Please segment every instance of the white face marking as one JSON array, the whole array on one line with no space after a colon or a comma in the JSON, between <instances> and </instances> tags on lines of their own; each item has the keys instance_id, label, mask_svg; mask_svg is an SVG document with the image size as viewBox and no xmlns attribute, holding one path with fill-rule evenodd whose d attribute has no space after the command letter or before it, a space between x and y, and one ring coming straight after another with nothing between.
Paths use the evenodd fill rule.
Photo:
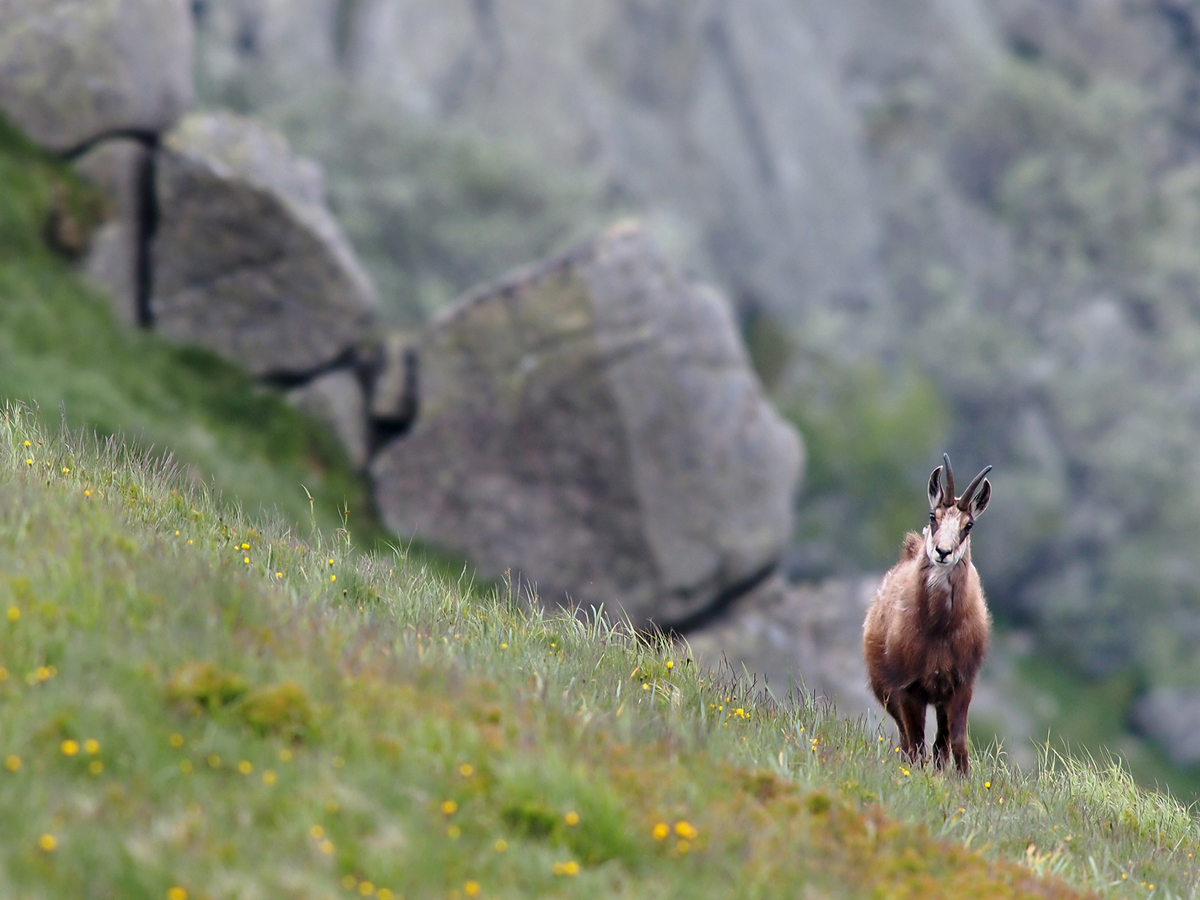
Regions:
<instances>
[{"instance_id":1,"label":"white face marking","mask_svg":"<svg viewBox=\"0 0 1200 900\"><path fill-rule=\"evenodd\" d=\"M936 524L932 520L925 530L925 552L933 567L928 577L930 588L934 587L933 580L936 572L943 581L948 580L949 572L964 556L969 546L969 536L963 529L970 520L966 513L956 507L939 507L933 511L937 518Z\"/></svg>"}]
</instances>

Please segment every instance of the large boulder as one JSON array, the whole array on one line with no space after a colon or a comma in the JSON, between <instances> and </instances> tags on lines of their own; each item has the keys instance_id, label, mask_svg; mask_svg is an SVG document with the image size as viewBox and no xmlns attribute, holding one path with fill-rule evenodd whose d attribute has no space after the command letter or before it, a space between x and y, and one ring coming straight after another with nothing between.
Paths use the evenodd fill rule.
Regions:
<instances>
[{"instance_id":1,"label":"large boulder","mask_svg":"<svg viewBox=\"0 0 1200 900\"><path fill-rule=\"evenodd\" d=\"M384 447L372 465L377 501L391 529L464 552L488 573L510 570L537 586L542 601L621 609L637 624L676 625L703 611L724 593L775 563L790 535L791 505L801 465L801 442L770 406L749 364L726 305L712 290L690 283L663 260L655 242L642 227L626 223L559 258L510 276L466 297L432 322L420 350L420 411L410 433Z\"/></svg>"},{"instance_id":2,"label":"large boulder","mask_svg":"<svg viewBox=\"0 0 1200 900\"><path fill-rule=\"evenodd\" d=\"M15 125L40 144L61 152L79 148L104 135L132 132L154 134L169 128L192 102L193 32L189 3L184 0L0 0L0 108Z\"/></svg>"},{"instance_id":3,"label":"large boulder","mask_svg":"<svg viewBox=\"0 0 1200 900\"><path fill-rule=\"evenodd\" d=\"M377 307L374 289L325 204L322 177L317 164L293 156L284 137L257 122L226 114L188 116L166 137L157 161L156 183L159 212L152 253L153 288L149 310L157 330L180 341L203 344L260 376L293 377L325 367L370 335Z\"/></svg>"}]
</instances>

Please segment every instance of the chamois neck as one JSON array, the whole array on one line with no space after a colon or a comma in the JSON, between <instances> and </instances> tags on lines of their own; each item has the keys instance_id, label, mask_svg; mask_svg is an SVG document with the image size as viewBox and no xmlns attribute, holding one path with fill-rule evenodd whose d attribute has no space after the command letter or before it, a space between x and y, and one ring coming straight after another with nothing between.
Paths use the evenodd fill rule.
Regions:
<instances>
[{"instance_id":1,"label":"chamois neck","mask_svg":"<svg viewBox=\"0 0 1200 900\"><path fill-rule=\"evenodd\" d=\"M920 578L919 585L918 604L927 620L948 622L961 614L961 602L966 593L966 578L971 565L969 542L961 558L951 566L937 566L922 552L918 571Z\"/></svg>"}]
</instances>

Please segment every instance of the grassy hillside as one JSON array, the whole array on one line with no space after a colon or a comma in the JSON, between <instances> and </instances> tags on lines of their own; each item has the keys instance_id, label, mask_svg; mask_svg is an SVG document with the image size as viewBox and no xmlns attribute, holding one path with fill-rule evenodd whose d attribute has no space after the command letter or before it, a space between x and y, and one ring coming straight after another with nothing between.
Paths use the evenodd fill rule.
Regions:
<instances>
[{"instance_id":1,"label":"grassy hillside","mask_svg":"<svg viewBox=\"0 0 1200 900\"><path fill-rule=\"evenodd\" d=\"M65 205L86 230L101 204L74 176L69 167L36 148L0 119L0 397L39 404L48 422L58 422L61 408L66 423L105 435L121 432L142 448L167 448L200 479L237 498L247 509L276 508L294 520L309 518L305 486L317 498L316 513L321 522L335 523L345 503L354 515L368 512L364 488L351 472L334 440L320 427L293 411L276 395L256 390L247 376L204 351L173 347L155 336L126 329L115 323L102 296L82 284L70 262L49 249L42 232L53 207Z\"/></svg>"},{"instance_id":2,"label":"grassy hillside","mask_svg":"<svg viewBox=\"0 0 1200 900\"><path fill-rule=\"evenodd\" d=\"M884 738L805 703L783 711L736 682L694 669L684 651L599 624L527 611L503 590L473 601L456 585L401 557L353 554L353 533L305 534L224 508L202 487L115 445L50 436L22 406L0 409L0 762L0 895L17 897L214 898L239 897L631 897L942 896L1195 896L1200 829L1178 803L1138 790L1122 770L1050 757L1040 774L1019 774L992 753L977 754L968 781L909 768Z\"/></svg>"}]
</instances>

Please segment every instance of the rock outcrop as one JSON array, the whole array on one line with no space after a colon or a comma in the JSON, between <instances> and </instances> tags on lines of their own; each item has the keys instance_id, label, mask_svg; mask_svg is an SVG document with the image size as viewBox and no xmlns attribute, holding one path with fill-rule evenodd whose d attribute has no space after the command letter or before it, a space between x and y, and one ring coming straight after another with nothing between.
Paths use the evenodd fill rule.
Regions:
<instances>
[{"instance_id":1,"label":"rock outcrop","mask_svg":"<svg viewBox=\"0 0 1200 900\"><path fill-rule=\"evenodd\" d=\"M371 466L378 502L391 529L460 550L493 575L510 568L537 587L543 601L622 609L637 624L677 625L702 612L723 594L775 564L790 535L791 507L801 460L800 440L771 408L750 368L727 306L709 290L690 283L664 261L646 230L627 223L556 260L522 271L466 297L431 323L420 350L420 412L410 434L385 446Z\"/></svg>"},{"instance_id":2,"label":"rock outcrop","mask_svg":"<svg viewBox=\"0 0 1200 900\"><path fill-rule=\"evenodd\" d=\"M133 133L150 136L169 128L193 101L193 28L190 5L186 0L0 0L0 109L18 127L43 146L62 152L77 149L106 134Z\"/></svg>"},{"instance_id":3,"label":"rock outcrop","mask_svg":"<svg viewBox=\"0 0 1200 900\"><path fill-rule=\"evenodd\" d=\"M156 165L158 223L152 246L153 287L149 313L157 330L176 340L204 345L260 376L295 378L329 366L370 335L377 314L374 290L324 202L321 172L314 163L294 157L282 136L256 122L227 114L191 115L165 137Z\"/></svg>"}]
</instances>

